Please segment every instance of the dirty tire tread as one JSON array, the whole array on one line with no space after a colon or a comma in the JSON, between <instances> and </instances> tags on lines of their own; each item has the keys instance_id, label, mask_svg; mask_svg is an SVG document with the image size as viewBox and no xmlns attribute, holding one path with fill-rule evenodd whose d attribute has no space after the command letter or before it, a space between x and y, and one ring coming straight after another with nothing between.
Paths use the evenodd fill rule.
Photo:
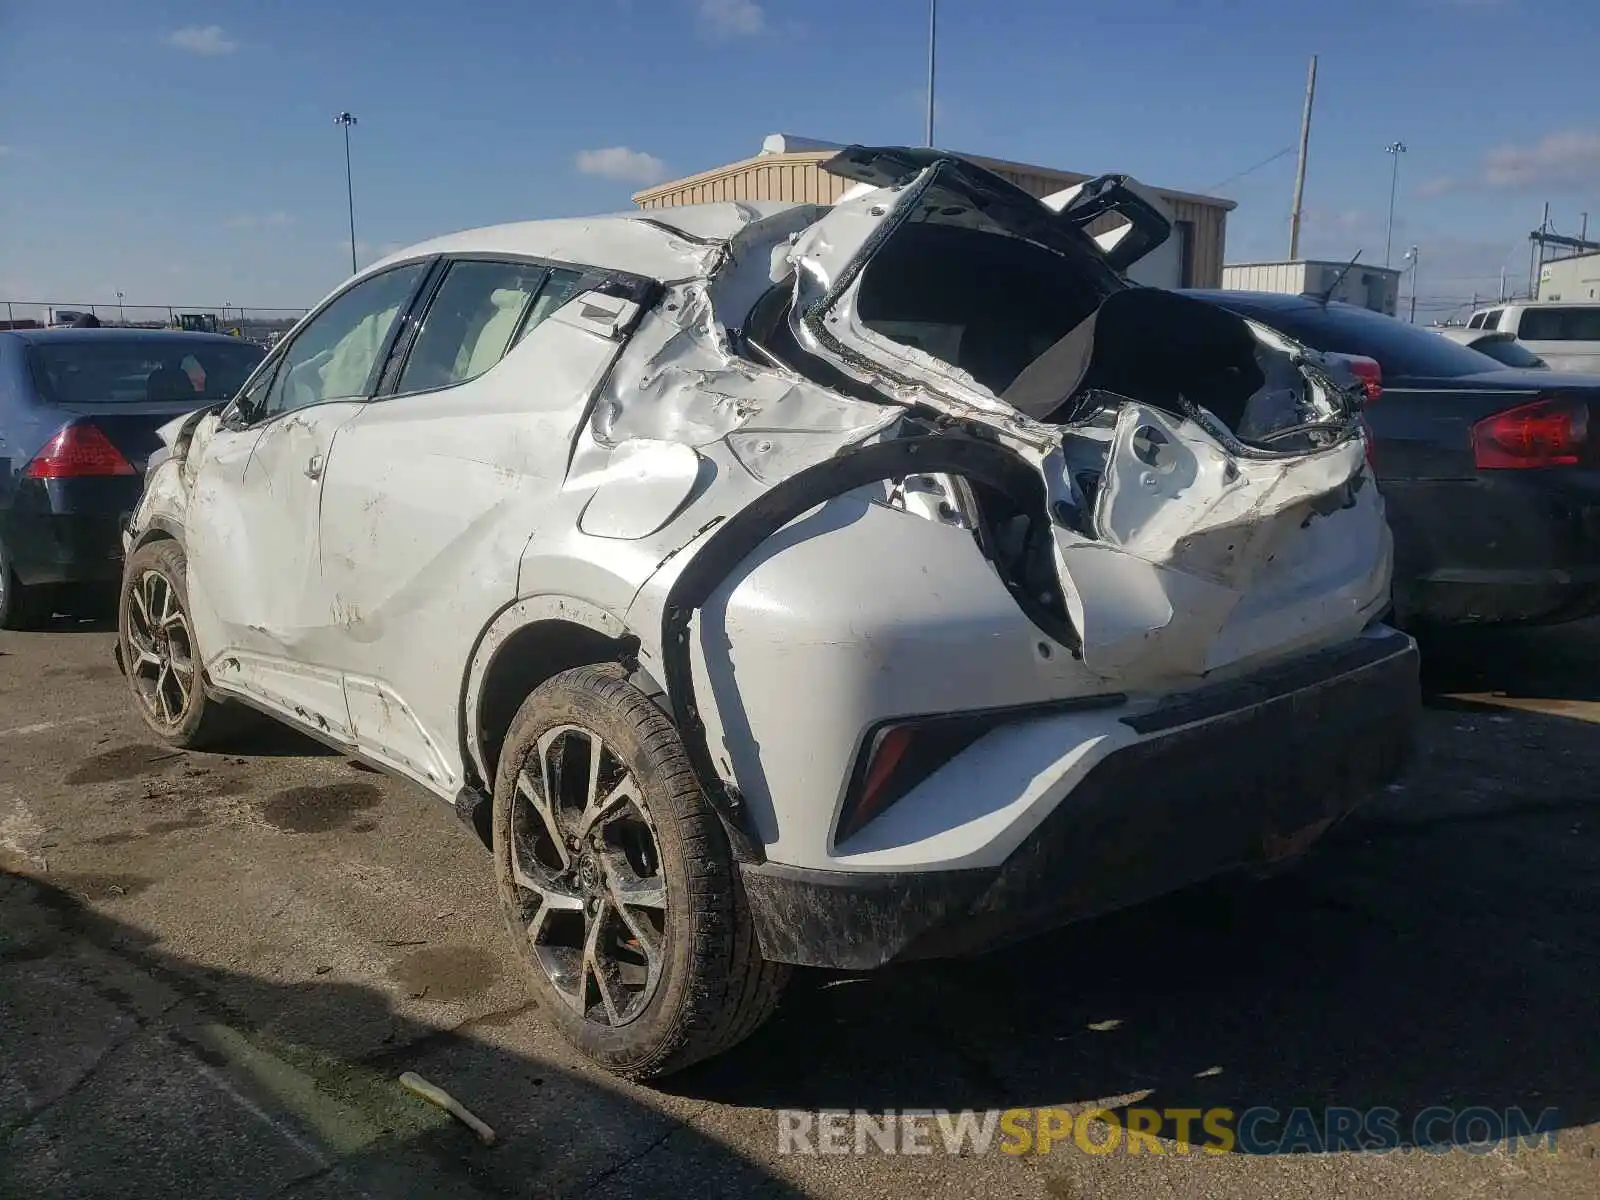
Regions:
<instances>
[{"instance_id":1,"label":"dirty tire tread","mask_svg":"<svg viewBox=\"0 0 1600 1200\"><path fill-rule=\"evenodd\" d=\"M208 696L198 670L189 705L178 725L169 731L151 721L142 702L134 690L127 626L130 583L145 571L154 569L161 572L173 586L185 616L190 614L187 586L186 557L180 543L163 537L139 547L127 558L117 604L118 634L124 661L128 666L127 686L136 709L150 731L169 744L182 749L199 749L218 745L231 739L247 721L237 706L225 704Z\"/></svg>"},{"instance_id":2,"label":"dirty tire tread","mask_svg":"<svg viewBox=\"0 0 1600 1200\"><path fill-rule=\"evenodd\" d=\"M709 805L685 757L678 733L665 714L612 664L570 668L532 692L514 719L506 743L508 749L526 727L538 721L548 697L575 691L605 703L635 734L641 751L656 767L652 788L644 789L658 831L665 822L673 822L689 886L687 947L671 940L669 970L688 971L688 984L676 1012L648 1052L639 1057L595 1055L587 1046L578 1047L617 1074L634 1080L665 1076L722 1053L752 1034L776 1010L791 968L762 959L737 867L721 822ZM660 1001L665 984L651 1005Z\"/></svg>"}]
</instances>

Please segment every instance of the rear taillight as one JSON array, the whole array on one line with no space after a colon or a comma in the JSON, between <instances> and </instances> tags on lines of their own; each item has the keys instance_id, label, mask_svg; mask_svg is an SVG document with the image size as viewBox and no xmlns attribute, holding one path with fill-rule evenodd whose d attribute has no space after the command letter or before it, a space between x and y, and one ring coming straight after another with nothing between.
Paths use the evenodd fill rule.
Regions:
<instances>
[{"instance_id":1,"label":"rear taillight","mask_svg":"<svg viewBox=\"0 0 1600 1200\"><path fill-rule=\"evenodd\" d=\"M23 473L27 477L41 479L55 479L134 475L135 469L98 426L89 421L76 421L63 427L28 464Z\"/></svg>"},{"instance_id":2,"label":"rear taillight","mask_svg":"<svg viewBox=\"0 0 1600 1200\"><path fill-rule=\"evenodd\" d=\"M983 735L993 724L981 718L935 718L923 722L884 724L868 738L838 822L836 840L841 842L853 835Z\"/></svg>"},{"instance_id":3,"label":"rear taillight","mask_svg":"<svg viewBox=\"0 0 1600 1200\"><path fill-rule=\"evenodd\" d=\"M1594 455L1589 436L1589 407L1581 401L1544 398L1485 418L1473 425L1472 438L1476 466L1481 469L1538 468L1579 464Z\"/></svg>"},{"instance_id":4,"label":"rear taillight","mask_svg":"<svg viewBox=\"0 0 1600 1200\"><path fill-rule=\"evenodd\" d=\"M1365 393L1367 405L1374 402L1382 395L1382 366L1374 359L1365 356L1349 355L1344 357L1352 372L1361 382Z\"/></svg>"}]
</instances>

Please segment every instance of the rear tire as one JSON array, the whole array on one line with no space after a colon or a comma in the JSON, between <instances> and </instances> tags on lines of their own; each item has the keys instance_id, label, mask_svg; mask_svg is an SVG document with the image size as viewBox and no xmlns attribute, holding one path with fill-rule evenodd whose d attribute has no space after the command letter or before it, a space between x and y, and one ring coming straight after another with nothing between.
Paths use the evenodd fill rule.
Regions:
<instances>
[{"instance_id":1,"label":"rear tire","mask_svg":"<svg viewBox=\"0 0 1600 1200\"><path fill-rule=\"evenodd\" d=\"M0 630L24 630L33 628L49 618L49 594L47 590L34 587L26 587L18 580L3 542L0 542Z\"/></svg>"},{"instance_id":2,"label":"rear tire","mask_svg":"<svg viewBox=\"0 0 1600 1200\"><path fill-rule=\"evenodd\" d=\"M753 1032L774 1011L791 969L761 959L739 874L725 832L689 768L677 731L660 709L607 665L566 670L532 691L516 714L503 745L493 795L492 830L500 906L508 933L528 967L536 997L558 1032L586 1057L620 1076L637 1079L663 1076L723 1052Z\"/></svg>"},{"instance_id":3,"label":"rear tire","mask_svg":"<svg viewBox=\"0 0 1600 1200\"><path fill-rule=\"evenodd\" d=\"M185 553L176 541L163 539L140 546L127 558L118 605L118 636L125 672L136 707L148 727L167 744L186 749L211 745L235 730L238 721L231 708L207 696L202 661L194 642L189 619Z\"/></svg>"}]
</instances>

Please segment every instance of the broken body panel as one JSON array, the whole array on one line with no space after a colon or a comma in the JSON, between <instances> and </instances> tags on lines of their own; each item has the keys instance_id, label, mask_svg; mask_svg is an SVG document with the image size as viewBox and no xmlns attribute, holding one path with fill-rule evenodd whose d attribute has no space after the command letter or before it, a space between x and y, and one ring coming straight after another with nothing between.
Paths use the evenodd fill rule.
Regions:
<instances>
[{"instance_id":1,"label":"broken body panel","mask_svg":"<svg viewBox=\"0 0 1600 1200\"><path fill-rule=\"evenodd\" d=\"M748 861L806 870L886 873L999 867L1102 762L1167 735L1128 723L1172 696L1360 638L1387 605L1390 547L1381 501L1367 474L1356 399L1305 350L1260 327L1226 317L1235 359L1203 364L1218 382L1199 400L1185 394L1185 321L1208 319L1127 287L1078 223L982 171L942 156L900 165L853 150L864 182L835 208L720 205L666 216L547 223L562 253L489 230L432 243L394 259L520 251L625 270L647 262L654 302L629 312L576 295L484 376L454 390L312 409L254 429L231 429L225 412L173 430L174 453L153 472L131 538L178 529L190 550L196 633L212 683L407 774L445 798L493 778L501 725L486 697L502 650L532 626L557 622L611 639L678 720L693 765ZM1023 268L990 284L1014 319L971 364L933 341L949 324L885 314L873 264L917 260L944 233L1015 256ZM901 717L1012 712L867 824L841 837L839 821L872 731ZM1166 373L1133 370L1129 346L1140 342ZM1067 295L1082 311L1037 302Z\"/></svg>"}]
</instances>

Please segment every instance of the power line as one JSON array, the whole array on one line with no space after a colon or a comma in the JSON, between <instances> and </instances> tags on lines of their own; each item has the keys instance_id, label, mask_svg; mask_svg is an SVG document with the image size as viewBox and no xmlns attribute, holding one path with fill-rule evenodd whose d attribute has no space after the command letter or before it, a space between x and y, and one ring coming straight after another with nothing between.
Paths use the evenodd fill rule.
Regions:
<instances>
[{"instance_id":1,"label":"power line","mask_svg":"<svg viewBox=\"0 0 1600 1200\"><path fill-rule=\"evenodd\" d=\"M1296 151L1297 146L1292 144L1279 150L1267 158L1246 169L1215 183L1209 185L1203 190L1207 192L1213 192L1249 175L1262 168Z\"/></svg>"}]
</instances>

